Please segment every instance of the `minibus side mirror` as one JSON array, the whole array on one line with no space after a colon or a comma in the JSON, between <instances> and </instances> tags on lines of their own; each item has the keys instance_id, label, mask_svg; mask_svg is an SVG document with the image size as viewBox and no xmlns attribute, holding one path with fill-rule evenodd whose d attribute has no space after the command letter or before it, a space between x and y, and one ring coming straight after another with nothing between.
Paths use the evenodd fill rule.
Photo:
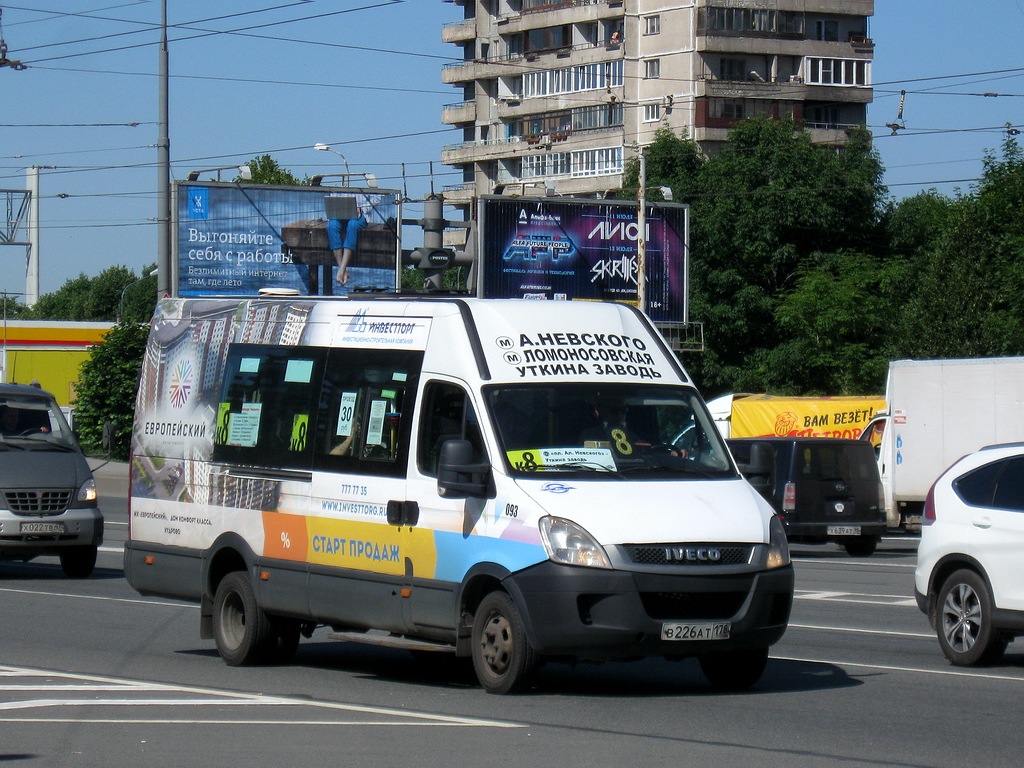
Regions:
<instances>
[{"instance_id":1,"label":"minibus side mirror","mask_svg":"<svg viewBox=\"0 0 1024 768\"><path fill-rule=\"evenodd\" d=\"M750 445L750 456L748 464L738 464L738 468L752 486L764 495L771 491L771 475L774 468L774 451L770 445L760 442L755 442Z\"/></svg>"},{"instance_id":2,"label":"minibus side mirror","mask_svg":"<svg viewBox=\"0 0 1024 768\"><path fill-rule=\"evenodd\" d=\"M486 497L490 495L491 483L491 467L488 461L482 462L474 456L474 448L468 440L455 439L446 441L441 445L438 472L438 493L446 498Z\"/></svg>"}]
</instances>

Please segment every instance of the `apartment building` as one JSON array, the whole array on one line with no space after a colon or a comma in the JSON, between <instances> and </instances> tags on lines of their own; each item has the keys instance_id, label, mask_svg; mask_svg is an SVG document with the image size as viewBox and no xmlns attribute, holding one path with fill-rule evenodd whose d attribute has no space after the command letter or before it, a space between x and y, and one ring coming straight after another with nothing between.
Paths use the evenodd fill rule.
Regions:
<instances>
[{"instance_id":1,"label":"apartment building","mask_svg":"<svg viewBox=\"0 0 1024 768\"><path fill-rule=\"evenodd\" d=\"M455 128L460 140L443 148L442 161L462 171L462 182L444 187L446 202L467 205L477 195L507 192L592 196L620 187L623 165L663 127L694 138L705 152L714 152L738 121L753 116L791 118L810 132L815 142L842 143L850 126L864 124L872 93L873 44L868 30L875 0L447 0L463 10L463 18L444 25L442 39L462 49L461 57L442 69L442 81L461 89L462 100L443 109L442 122Z\"/></svg>"}]
</instances>

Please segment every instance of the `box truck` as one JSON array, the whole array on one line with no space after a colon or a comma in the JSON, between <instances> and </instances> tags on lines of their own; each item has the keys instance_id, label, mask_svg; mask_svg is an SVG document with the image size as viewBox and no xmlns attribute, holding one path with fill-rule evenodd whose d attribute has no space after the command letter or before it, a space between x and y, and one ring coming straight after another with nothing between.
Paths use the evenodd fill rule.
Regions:
<instances>
[{"instance_id":1,"label":"box truck","mask_svg":"<svg viewBox=\"0 0 1024 768\"><path fill-rule=\"evenodd\" d=\"M742 478L689 376L647 317L627 305L613 303L380 296L375 299L168 299L157 305L142 369L133 435L130 525L124 560L127 581L141 593L198 602L200 630L229 665L285 660L316 627L327 627L341 640L445 652L469 659L486 691L501 694L523 687L540 661L696 657L710 683L723 688L749 687L762 676L770 647L786 631L795 580L783 527L767 502Z\"/></svg>"},{"instance_id":2,"label":"box truck","mask_svg":"<svg viewBox=\"0 0 1024 768\"><path fill-rule=\"evenodd\" d=\"M860 438L874 444L884 491L888 526L913 531L920 530L920 515L931 484L957 459L986 445L1024 440L1024 357L927 360L900 360L890 362L886 390L886 410L871 421Z\"/></svg>"}]
</instances>

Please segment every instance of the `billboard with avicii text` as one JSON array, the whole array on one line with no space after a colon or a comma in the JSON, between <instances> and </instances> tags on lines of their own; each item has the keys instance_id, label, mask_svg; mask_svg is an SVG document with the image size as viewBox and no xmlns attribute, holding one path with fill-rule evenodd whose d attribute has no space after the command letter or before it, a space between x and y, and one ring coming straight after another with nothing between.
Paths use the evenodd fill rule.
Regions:
<instances>
[{"instance_id":1,"label":"billboard with avicii text","mask_svg":"<svg viewBox=\"0 0 1024 768\"><path fill-rule=\"evenodd\" d=\"M179 181L174 185L175 211L173 295L191 297L222 295L254 296L262 289L293 289L304 295L323 293L343 294L355 288L396 289L400 253L399 226L401 211L399 191L376 188L350 188L201 181ZM353 246L345 286L337 280L337 265L333 245Z\"/></svg>"},{"instance_id":2,"label":"billboard with avicii text","mask_svg":"<svg viewBox=\"0 0 1024 768\"><path fill-rule=\"evenodd\" d=\"M637 304L639 211L637 203L607 200L481 196L478 214L478 247L480 270L480 295L486 298L527 298L557 300L606 300ZM688 205L667 203L646 204L645 270L647 315L657 322L684 322L688 317Z\"/></svg>"}]
</instances>

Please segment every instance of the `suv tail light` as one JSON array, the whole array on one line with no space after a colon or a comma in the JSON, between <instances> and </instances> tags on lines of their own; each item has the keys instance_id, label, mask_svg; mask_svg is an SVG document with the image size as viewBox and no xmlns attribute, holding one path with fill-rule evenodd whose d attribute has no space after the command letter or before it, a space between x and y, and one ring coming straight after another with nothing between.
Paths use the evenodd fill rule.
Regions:
<instances>
[{"instance_id":1,"label":"suv tail light","mask_svg":"<svg viewBox=\"0 0 1024 768\"><path fill-rule=\"evenodd\" d=\"M782 505L784 512L793 512L796 508L796 483L792 482L787 482L784 489L783 505Z\"/></svg>"},{"instance_id":2,"label":"suv tail light","mask_svg":"<svg viewBox=\"0 0 1024 768\"><path fill-rule=\"evenodd\" d=\"M934 498L936 483L933 483L928 492L925 499L922 517L922 525L932 525L936 520L936 516Z\"/></svg>"}]
</instances>

